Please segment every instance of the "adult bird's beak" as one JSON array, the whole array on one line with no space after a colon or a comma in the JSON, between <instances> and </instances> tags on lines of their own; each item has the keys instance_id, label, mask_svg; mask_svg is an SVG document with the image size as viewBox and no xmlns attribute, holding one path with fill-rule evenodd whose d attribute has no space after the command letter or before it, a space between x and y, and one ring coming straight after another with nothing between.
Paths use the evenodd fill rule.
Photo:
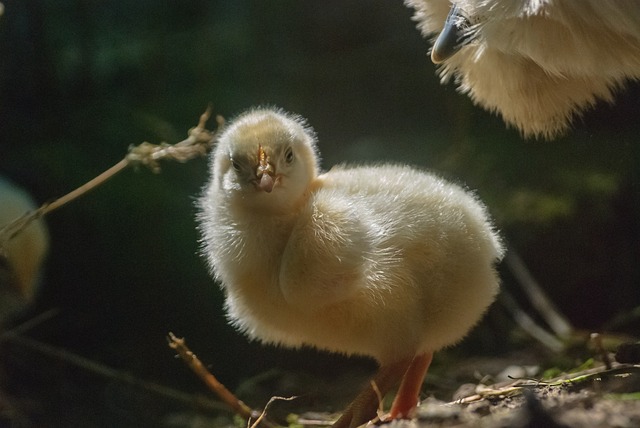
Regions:
<instances>
[{"instance_id":1,"label":"adult bird's beak","mask_svg":"<svg viewBox=\"0 0 640 428\"><path fill-rule=\"evenodd\" d=\"M462 47L470 41L467 32L470 25L469 21L463 14L461 10L457 5L453 5L448 15L443 29L437 38L431 52L431 59L434 64L439 64L452 56Z\"/></svg>"},{"instance_id":2,"label":"adult bird's beak","mask_svg":"<svg viewBox=\"0 0 640 428\"><path fill-rule=\"evenodd\" d=\"M269 193L273 190L275 170L273 166L269 161L269 157L265 153L261 145L260 144L258 156L259 162L256 171L256 175L258 179L258 188L268 193Z\"/></svg>"}]
</instances>

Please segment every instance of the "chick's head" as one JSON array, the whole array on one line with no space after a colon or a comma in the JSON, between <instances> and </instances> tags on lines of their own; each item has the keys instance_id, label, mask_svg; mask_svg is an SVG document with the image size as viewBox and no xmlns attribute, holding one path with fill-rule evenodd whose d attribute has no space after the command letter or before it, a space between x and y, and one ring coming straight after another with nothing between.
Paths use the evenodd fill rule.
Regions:
<instances>
[{"instance_id":1,"label":"chick's head","mask_svg":"<svg viewBox=\"0 0 640 428\"><path fill-rule=\"evenodd\" d=\"M318 173L318 158L314 131L306 125L303 118L272 109L250 110L235 119L224 131L220 137L214 158L214 178L220 190L243 206L250 208L268 209L270 211L287 211L300 200Z\"/></svg>"}]
</instances>

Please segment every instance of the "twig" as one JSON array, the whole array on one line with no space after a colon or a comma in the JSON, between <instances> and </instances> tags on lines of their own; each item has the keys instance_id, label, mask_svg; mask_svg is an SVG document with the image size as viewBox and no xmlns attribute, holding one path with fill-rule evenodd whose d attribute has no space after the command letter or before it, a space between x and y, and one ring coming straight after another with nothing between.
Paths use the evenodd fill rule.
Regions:
<instances>
[{"instance_id":1,"label":"twig","mask_svg":"<svg viewBox=\"0 0 640 428\"><path fill-rule=\"evenodd\" d=\"M248 424L247 424L249 428L257 428L258 424L262 421L266 414L268 408L273 402L278 400L285 401L289 401L293 400L297 398L296 396L289 397L285 397L276 396L272 397L271 397L269 401L268 401L259 417L249 426L250 419L248 420Z\"/></svg>"},{"instance_id":2,"label":"twig","mask_svg":"<svg viewBox=\"0 0 640 428\"><path fill-rule=\"evenodd\" d=\"M551 386L558 386L569 383L574 384L591 380L600 379L606 376L611 376L626 375L630 373L640 373L640 365L612 363L612 368L608 368L601 366L580 371L581 372L564 374L555 378L547 380L533 380L526 378L516 380L506 385L483 386L479 385L475 394L452 401L448 405L459 404L466 404L484 399L493 397L518 395L526 388L533 388Z\"/></svg>"},{"instance_id":3,"label":"twig","mask_svg":"<svg viewBox=\"0 0 640 428\"><path fill-rule=\"evenodd\" d=\"M505 308L509 311L516 322L520 327L532 337L554 352L561 352L564 348L564 343L540 326L523 310L510 293L503 289L499 295L499 299Z\"/></svg>"},{"instance_id":4,"label":"twig","mask_svg":"<svg viewBox=\"0 0 640 428\"><path fill-rule=\"evenodd\" d=\"M221 130L224 125L224 119L220 116L215 117L218 125L217 131L213 132L206 129L206 123L211 116L210 106L201 116L198 125L190 130L187 139L172 145L165 143L157 145L145 142L137 146L131 146L128 153L125 158L128 163L134 165L143 165L148 167L155 172L159 172L160 169L158 161L170 159L180 162L185 162L195 157L205 156L212 147L215 142L217 133Z\"/></svg>"},{"instance_id":5,"label":"twig","mask_svg":"<svg viewBox=\"0 0 640 428\"><path fill-rule=\"evenodd\" d=\"M260 417L260 413L252 409L240 400L212 375L197 357L187 346L184 339L176 337L173 333L169 332L167 338L169 346L176 351L181 358L188 366L207 386L212 391L228 406L238 415L248 420ZM260 422L268 428L273 428L277 426L265 419Z\"/></svg>"},{"instance_id":6,"label":"twig","mask_svg":"<svg viewBox=\"0 0 640 428\"><path fill-rule=\"evenodd\" d=\"M536 308L554 333L561 338L568 338L574 329L566 317L564 317L547 296L543 290L534 278L518 254L513 248L509 248L505 257L505 263L517 280L520 286L527 295L534 308Z\"/></svg>"},{"instance_id":7,"label":"twig","mask_svg":"<svg viewBox=\"0 0 640 428\"><path fill-rule=\"evenodd\" d=\"M9 330L5 331L0 334L0 343L3 341L8 340L26 332L27 331L56 316L61 311L57 308L53 308L46 311L14 327Z\"/></svg>"},{"instance_id":8,"label":"twig","mask_svg":"<svg viewBox=\"0 0 640 428\"><path fill-rule=\"evenodd\" d=\"M371 380L370 383L373 390L377 397L378 401L378 406L376 419L381 420L381 419L384 414L384 408L383 397L381 392L375 380Z\"/></svg>"},{"instance_id":9,"label":"twig","mask_svg":"<svg viewBox=\"0 0 640 428\"><path fill-rule=\"evenodd\" d=\"M223 409L220 403L201 396L188 394L156 383L142 380L130 374L120 371L70 352L26 337L15 334L4 335L2 337L3 341L11 342L64 362L81 368L98 375L137 387L154 394L190 405L201 409L213 411L219 411Z\"/></svg>"},{"instance_id":10,"label":"twig","mask_svg":"<svg viewBox=\"0 0 640 428\"><path fill-rule=\"evenodd\" d=\"M189 130L187 138L173 145L162 143L157 145L145 142L137 146L131 146L123 159L93 179L74 190L50 203L46 203L37 209L27 213L0 229L0 249L4 248L6 243L27 227L30 223L94 189L126 168L132 166L144 165L156 172L160 171L159 161L169 159L181 162L185 162L193 158L205 156L215 143L217 134L224 124L224 118L216 116L218 126L216 131L210 131L206 129L206 123L212 114L209 106L206 111L201 115L197 126Z\"/></svg>"},{"instance_id":11,"label":"twig","mask_svg":"<svg viewBox=\"0 0 640 428\"><path fill-rule=\"evenodd\" d=\"M611 369L612 367L611 360L608 352L604 349L602 337L599 333L591 333L590 340L594 347L596 352L599 354L602 359L604 364L607 369Z\"/></svg>"}]
</instances>

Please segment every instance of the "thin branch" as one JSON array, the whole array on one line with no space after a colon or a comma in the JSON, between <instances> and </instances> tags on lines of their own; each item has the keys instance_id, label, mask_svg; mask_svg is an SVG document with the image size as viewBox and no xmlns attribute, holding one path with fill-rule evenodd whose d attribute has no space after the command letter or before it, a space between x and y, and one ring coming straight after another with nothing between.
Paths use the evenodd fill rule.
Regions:
<instances>
[{"instance_id":1,"label":"thin branch","mask_svg":"<svg viewBox=\"0 0 640 428\"><path fill-rule=\"evenodd\" d=\"M170 332L167 338L169 346L176 351L181 358L187 365L207 386L212 391L228 406L237 414L243 418L249 420L253 418L260 418L260 413L252 409L240 400L221 383L217 379L214 375L210 373L198 358L187 346L183 338L179 338ZM273 428L277 426L265 419L261 419L261 424L269 428Z\"/></svg>"},{"instance_id":2,"label":"thin branch","mask_svg":"<svg viewBox=\"0 0 640 428\"><path fill-rule=\"evenodd\" d=\"M224 119L220 116L215 117L218 126L215 132L210 131L206 129L206 122L210 119L211 112L209 107L200 117L199 124L190 130L187 139L172 145L166 143L162 143L157 145L145 142L137 146L130 147L125 159L130 165L142 165L148 167L155 172L159 172L160 169L158 161L171 159L180 162L185 162L193 158L205 156L215 143L217 134L224 125Z\"/></svg>"},{"instance_id":3,"label":"thin branch","mask_svg":"<svg viewBox=\"0 0 640 428\"><path fill-rule=\"evenodd\" d=\"M607 369L611 369L612 365L611 360L609 356L609 352L604 348L603 343L602 335L598 333L591 333L590 340L594 347L596 351L600 356Z\"/></svg>"},{"instance_id":4,"label":"thin branch","mask_svg":"<svg viewBox=\"0 0 640 428\"><path fill-rule=\"evenodd\" d=\"M370 382L372 388L378 400L378 406L376 419L381 421L381 419L384 414L384 409L383 396L376 382L372 379Z\"/></svg>"},{"instance_id":5,"label":"thin branch","mask_svg":"<svg viewBox=\"0 0 640 428\"><path fill-rule=\"evenodd\" d=\"M298 398L295 396L288 397L272 396L265 406L263 410L257 419L249 426L250 418L248 421L248 427L251 428L257 428L258 424L260 424L263 420L266 415L267 410L269 407L273 402L278 400L283 401L290 401Z\"/></svg>"},{"instance_id":6,"label":"thin branch","mask_svg":"<svg viewBox=\"0 0 640 428\"><path fill-rule=\"evenodd\" d=\"M159 384L139 379L128 373L120 371L70 352L64 349L52 346L32 339L27 337L14 334L4 335L2 337L3 341L10 342L32 350L42 354L65 362L106 378L131 385L157 395L187 404L196 408L212 411L219 411L225 408L219 402L208 399L202 396L188 394Z\"/></svg>"},{"instance_id":7,"label":"thin branch","mask_svg":"<svg viewBox=\"0 0 640 428\"><path fill-rule=\"evenodd\" d=\"M9 340L19 335L24 333L29 330L58 315L60 311L58 308L52 308L14 327L9 330L5 331L0 334L0 343L6 340Z\"/></svg>"},{"instance_id":8,"label":"thin branch","mask_svg":"<svg viewBox=\"0 0 640 428\"><path fill-rule=\"evenodd\" d=\"M531 303L538 311L555 334L561 338L565 338L569 337L574 329L568 320L557 308L547 296L542 288L534 278L518 254L513 248L509 248L504 260L507 266L518 281L519 285L527 295Z\"/></svg>"},{"instance_id":9,"label":"thin branch","mask_svg":"<svg viewBox=\"0 0 640 428\"><path fill-rule=\"evenodd\" d=\"M566 373L552 379L546 380L539 380L524 378L515 380L506 385L502 384L494 385L490 386L478 385L475 394L452 401L448 405L459 404L467 404L491 397L510 396L521 394L525 388L534 388L572 384L576 384L595 379L601 379L605 377L618 377L640 372L640 365L613 363L612 361L610 369L605 366L600 366L573 373Z\"/></svg>"},{"instance_id":10,"label":"thin branch","mask_svg":"<svg viewBox=\"0 0 640 428\"><path fill-rule=\"evenodd\" d=\"M209 106L206 111L200 116L198 125L188 131L188 137L184 140L172 145L163 143L157 145L145 142L137 146L131 146L123 159L93 179L74 190L50 203L46 203L37 209L27 213L0 229L0 249L4 248L7 242L17 235L32 222L61 207L71 201L76 199L102 184L120 172L128 167L143 165L155 172L160 172L159 160L174 160L180 162L185 162L194 158L205 156L215 143L219 132L224 124L224 119L219 116L215 117L218 126L216 131L210 131L206 129L206 123L212 114Z\"/></svg>"},{"instance_id":11,"label":"thin branch","mask_svg":"<svg viewBox=\"0 0 640 428\"><path fill-rule=\"evenodd\" d=\"M50 203L45 204L36 211L37 217L43 216L61 207L67 203L81 196L104 183L106 181L130 165L126 158L120 161L96 177L74 190Z\"/></svg>"},{"instance_id":12,"label":"thin branch","mask_svg":"<svg viewBox=\"0 0 640 428\"><path fill-rule=\"evenodd\" d=\"M564 344L560 340L540 326L522 309L510 293L503 289L499 295L499 299L505 308L509 311L516 322L520 327L532 337L548 348L552 351L557 353L564 349Z\"/></svg>"}]
</instances>

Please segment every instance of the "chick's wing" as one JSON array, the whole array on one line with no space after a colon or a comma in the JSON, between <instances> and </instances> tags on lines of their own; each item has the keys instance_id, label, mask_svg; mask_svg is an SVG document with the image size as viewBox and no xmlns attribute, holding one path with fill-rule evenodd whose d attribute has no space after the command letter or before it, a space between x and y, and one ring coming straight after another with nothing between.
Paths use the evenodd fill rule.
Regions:
<instances>
[{"instance_id":1,"label":"chick's wing","mask_svg":"<svg viewBox=\"0 0 640 428\"><path fill-rule=\"evenodd\" d=\"M353 296L365 283L364 273L371 244L366 228L361 219L357 209L349 200L339 193L323 192L313 196L302 211L284 251L280 272L280 286L286 300L291 304L321 306L338 302Z\"/></svg>"}]
</instances>

